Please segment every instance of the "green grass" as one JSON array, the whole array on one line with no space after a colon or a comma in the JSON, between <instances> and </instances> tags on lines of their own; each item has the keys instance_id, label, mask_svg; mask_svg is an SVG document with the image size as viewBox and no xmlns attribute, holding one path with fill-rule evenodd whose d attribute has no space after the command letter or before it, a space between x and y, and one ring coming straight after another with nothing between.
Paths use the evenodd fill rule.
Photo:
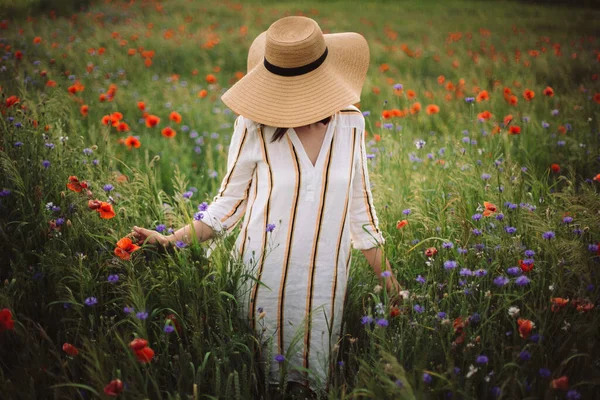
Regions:
<instances>
[{"instance_id":1,"label":"green grass","mask_svg":"<svg viewBox=\"0 0 600 400\"><path fill-rule=\"evenodd\" d=\"M358 31L370 41L371 63L360 104L366 115L369 168L380 226L386 237L385 252L407 294L396 315L361 253L354 253L344 313L344 336L334 354L329 398L446 398L451 391L455 398L565 398L568 391L551 388L550 381L567 375L570 389L589 399L600 389L598 327L598 305L600 290L598 244L600 238L598 182L600 148L598 91L598 38L594 37L598 10L560 6L541 7L511 2L277 2L211 3L176 0L157 3L97 2L82 12L53 19L44 11L8 21L2 29L0 165L0 274L0 309L11 309L16 329L0 332L0 392L3 398L104 398L104 386L117 377L126 384L121 398L272 398L258 356L262 340L240 316L236 295L254 276L228 254L236 235L218 238L209 257L204 243L164 253L148 247L124 261L114 256L115 243L135 226L178 228L191 221L199 203L210 202L226 172L226 158L234 117L219 100L220 94L236 80L235 72L245 72L247 50L255 37L279 17L301 12L316 19L325 32ZM507 270L526 258L525 249L534 250L534 269L524 274L531 282L521 287ZM128 344L136 337L147 339L156 356L150 364L139 364ZM105 220L87 206L90 198L112 202L116 217ZM123 133L101 123L103 116L119 111L131 130ZM529 336L521 337L510 307L520 308L519 316L536 324ZM409 109L416 100L423 106L419 114L383 119L383 110ZM147 128L136 102L145 101L147 112L161 118L159 127ZM493 133L509 113L521 134ZM88 182L90 194L65 188L72 175ZM472 218L484 210L484 202L494 203L499 211L490 217ZM142 147L130 150L119 140L138 135ZM361 323L363 316L388 319L388 327ZM488 101L466 103L480 89L489 91ZM77 346L80 354L71 358L61 349L65 342ZM113 101L99 101L113 83L118 87ZM566 307L553 310L551 298L570 299ZM156 52L148 68L138 50ZM78 80L85 89L71 96L66 89ZM511 106L502 94L507 87L519 100ZM159 133L168 125L178 133L169 140ZM182 114L181 125L168 120L171 110ZM480 123L476 115L487 109L494 116ZM426 115L427 104L439 105L439 114ZM7 98L18 95L20 103L5 108ZM522 97L526 88L536 92L531 102ZM494 281L503 275L510 282L501 288ZM458 268L446 271L445 262L457 260ZM542 95L547 85L555 89L553 98ZM439 252L430 259L424 253L432 246ZM218 79L212 86L204 79L210 73ZM163 332L176 319L179 330ZM468 322L462 332L455 330L461 319ZM482 275L465 277L463 267ZM90 106L87 117L80 113L81 104ZM476 364L481 354L488 356L487 364ZM58 230L50 227L61 217L64 222ZM109 275L119 275L117 284L106 281ZM84 304L92 296L98 300L94 307ZM397 230L397 221L407 219L408 225ZM396 82L404 85L403 93L394 92ZM149 313L146 320L135 316L140 310ZM109 194L102 189L108 183L115 187ZM194 187L191 200L181 195ZM447 40L460 31L460 41Z\"/></svg>"}]
</instances>

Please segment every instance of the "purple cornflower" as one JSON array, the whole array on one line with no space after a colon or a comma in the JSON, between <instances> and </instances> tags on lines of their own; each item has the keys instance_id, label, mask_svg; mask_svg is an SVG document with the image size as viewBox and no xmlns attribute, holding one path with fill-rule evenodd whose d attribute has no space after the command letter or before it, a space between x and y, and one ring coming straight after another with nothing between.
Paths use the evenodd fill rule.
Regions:
<instances>
[{"instance_id":1,"label":"purple cornflower","mask_svg":"<svg viewBox=\"0 0 600 400\"><path fill-rule=\"evenodd\" d=\"M546 122L544 121L542 121L542 124L541 124L544 129L550 128L549 127L550 125Z\"/></svg>"},{"instance_id":2,"label":"purple cornflower","mask_svg":"<svg viewBox=\"0 0 600 400\"><path fill-rule=\"evenodd\" d=\"M470 269L466 268L462 268L459 273L462 276L472 276L473 274L473 273Z\"/></svg>"},{"instance_id":3,"label":"purple cornflower","mask_svg":"<svg viewBox=\"0 0 600 400\"><path fill-rule=\"evenodd\" d=\"M519 358L520 360L525 362L530 360L531 358L531 352L530 354L527 350L523 350L523 351L519 353Z\"/></svg>"},{"instance_id":4,"label":"purple cornflower","mask_svg":"<svg viewBox=\"0 0 600 400\"><path fill-rule=\"evenodd\" d=\"M391 271L387 270L380 273L381 277L387 278L391 276L392 275Z\"/></svg>"},{"instance_id":5,"label":"purple cornflower","mask_svg":"<svg viewBox=\"0 0 600 400\"><path fill-rule=\"evenodd\" d=\"M370 324L373 322L373 318L372 317L367 315L368 316L364 316L361 318L361 322L363 325Z\"/></svg>"},{"instance_id":6,"label":"purple cornflower","mask_svg":"<svg viewBox=\"0 0 600 400\"><path fill-rule=\"evenodd\" d=\"M399 83L395 84L394 83L393 87L395 90L399 90L403 89L403 85Z\"/></svg>"},{"instance_id":7,"label":"purple cornflower","mask_svg":"<svg viewBox=\"0 0 600 400\"><path fill-rule=\"evenodd\" d=\"M491 175L487 173L485 173L481 175L481 179L484 180L489 180L491 177Z\"/></svg>"},{"instance_id":8,"label":"purple cornflower","mask_svg":"<svg viewBox=\"0 0 600 400\"><path fill-rule=\"evenodd\" d=\"M471 230L471 233L476 236L478 236L482 235L482 231L478 230L480 229L475 228Z\"/></svg>"},{"instance_id":9,"label":"purple cornflower","mask_svg":"<svg viewBox=\"0 0 600 400\"><path fill-rule=\"evenodd\" d=\"M547 231L542 234L542 237L547 240L549 240L555 238L555 233L551 231Z\"/></svg>"},{"instance_id":10,"label":"purple cornflower","mask_svg":"<svg viewBox=\"0 0 600 400\"><path fill-rule=\"evenodd\" d=\"M94 151L90 148L84 148L83 150L83 154L86 155L91 155L93 152Z\"/></svg>"},{"instance_id":11,"label":"purple cornflower","mask_svg":"<svg viewBox=\"0 0 600 400\"><path fill-rule=\"evenodd\" d=\"M526 257L530 257L530 258L534 256L535 254L536 253L532 250L528 249L527 251L526 249L524 253Z\"/></svg>"},{"instance_id":12,"label":"purple cornflower","mask_svg":"<svg viewBox=\"0 0 600 400\"><path fill-rule=\"evenodd\" d=\"M49 168L51 164L50 161L46 160L43 160L42 162L42 166L47 169L48 168Z\"/></svg>"},{"instance_id":13,"label":"purple cornflower","mask_svg":"<svg viewBox=\"0 0 600 400\"><path fill-rule=\"evenodd\" d=\"M457 250L459 254L466 254L468 253L468 249L459 247Z\"/></svg>"},{"instance_id":14,"label":"purple cornflower","mask_svg":"<svg viewBox=\"0 0 600 400\"><path fill-rule=\"evenodd\" d=\"M276 225L271 223L267 224L266 228L266 232L271 232L275 229Z\"/></svg>"},{"instance_id":15,"label":"purple cornflower","mask_svg":"<svg viewBox=\"0 0 600 400\"><path fill-rule=\"evenodd\" d=\"M426 384L431 384L431 383L433 379L431 375L427 373L423 373L423 382Z\"/></svg>"},{"instance_id":16,"label":"purple cornflower","mask_svg":"<svg viewBox=\"0 0 600 400\"><path fill-rule=\"evenodd\" d=\"M423 307L417 304L413 307L414 311L420 314L424 312L425 311Z\"/></svg>"},{"instance_id":17,"label":"purple cornflower","mask_svg":"<svg viewBox=\"0 0 600 400\"><path fill-rule=\"evenodd\" d=\"M65 220L64 218L60 217L55 220L55 224L58 226L62 226L64 224Z\"/></svg>"},{"instance_id":18,"label":"purple cornflower","mask_svg":"<svg viewBox=\"0 0 600 400\"><path fill-rule=\"evenodd\" d=\"M437 317L440 319L442 319L446 318L447 313L442 311L437 313Z\"/></svg>"},{"instance_id":19,"label":"purple cornflower","mask_svg":"<svg viewBox=\"0 0 600 400\"><path fill-rule=\"evenodd\" d=\"M415 280L419 283L424 284L426 281L426 279L420 275L418 275L418 276Z\"/></svg>"},{"instance_id":20,"label":"purple cornflower","mask_svg":"<svg viewBox=\"0 0 600 400\"><path fill-rule=\"evenodd\" d=\"M476 358L476 363L479 364L487 364L489 360L487 356L483 355L481 355Z\"/></svg>"},{"instance_id":21,"label":"purple cornflower","mask_svg":"<svg viewBox=\"0 0 600 400\"><path fill-rule=\"evenodd\" d=\"M479 269L474 272L474 275L478 277L482 277L487 275L487 270L483 269Z\"/></svg>"},{"instance_id":22,"label":"purple cornflower","mask_svg":"<svg viewBox=\"0 0 600 400\"><path fill-rule=\"evenodd\" d=\"M502 276L497 276L493 281L494 284L499 287L505 286L510 281L509 278Z\"/></svg>"},{"instance_id":23,"label":"purple cornflower","mask_svg":"<svg viewBox=\"0 0 600 400\"><path fill-rule=\"evenodd\" d=\"M599 247L597 244L590 244L588 245L588 249L590 252L594 252L594 253L598 251Z\"/></svg>"},{"instance_id":24,"label":"purple cornflower","mask_svg":"<svg viewBox=\"0 0 600 400\"><path fill-rule=\"evenodd\" d=\"M285 356L282 354L277 354L274 358L275 361L279 363L283 363L285 360Z\"/></svg>"},{"instance_id":25,"label":"purple cornflower","mask_svg":"<svg viewBox=\"0 0 600 400\"><path fill-rule=\"evenodd\" d=\"M187 247L187 244L185 242L178 240L175 243L176 247L181 249Z\"/></svg>"},{"instance_id":26,"label":"purple cornflower","mask_svg":"<svg viewBox=\"0 0 600 400\"><path fill-rule=\"evenodd\" d=\"M550 377L551 375L551 371L547 368L543 368L539 369L539 374L542 378L546 378L546 379Z\"/></svg>"},{"instance_id":27,"label":"purple cornflower","mask_svg":"<svg viewBox=\"0 0 600 400\"><path fill-rule=\"evenodd\" d=\"M579 400L582 398L580 393L575 390L576 389L572 389L567 392L566 397L567 400Z\"/></svg>"},{"instance_id":28,"label":"purple cornflower","mask_svg":"<svg viewBox=\"0 0 600 400\"><path fill-rule=\"evenodd\" d=\"M511 267L507 269L507 273L512 276L520 275L521 271L522 270L518 267Z\"/></svg>"},{"instance_id":29,"label":"purple cornflower","mask_svg":"<svg viewBox=\"0 0 600 400\"><path fill-rule=\"evenodd\" d=\"M454 246L452 242L444 242L442 245L443 248L446 249L452 249Z\"/></svg>"},{"instance_id":30,"label":"purple cornflower","mask_svg":"<svg viewBox=\"0 0 600 400\"><path fill-rule=\"evenodd\" d=\"M204 213L200 211L199 211L194 214L194 220L198 221L202 219L203 219L204 215Z\"/></svg>"},{"instance_id":31,"label":"purple cornflower","mask_svg":"<svg viewBox=\"0 0 600 400\"><path fill-rule=\"evenodd\" d=\"M203 202L199 205L198 206L198 210L201 211L206 211L208 208L208 204L207 202Z\"/></svg>"},{"instance_id":32,"label":"purple cornflower","mask_svg":"<svg viewBox=\"0 0 600 400\"><path fill-rule=\"evenodd\" d=\"M453 260L448 260L444 262L444 268L447 270L455 269L457 266L457 262Z\"/></svg>"},{"instance_id":33,"label":"purple cornflower","mask_svg":"<svg viewBox=\"0 0 600 400\"><path fill-rule=\"evenodd\" d=\"M160 233L164 232L166 228L166 225L164 224L160 224L155 227L155 230Z\"/></svg>"},{"instance_id":34,"label":"purple cornflower","mask_svg":"<svg viewBox=\"0 0 600 400\"><path fill-rule=\"evenodd\" d=\"M8 189L4 189L0 191L0 197L5 197L10 195L11 193L12 192Z\"/></svg>"},{"instance_id":35,"label":"purple cornflower","mask_svg":"<svg viewBox=\"0 0 600 400\"><path fill-rule=\"evenodd\" d=\"M552 111L551 109L551 114L552 116L556 116L559 115L559 110L557 109L553 109Z\"/></svg>"},{"instance_id":36,"label":"purple cornflower","mask_svg":"<svg viewBox=\"0 0 600 400\"><path fill-rule=\"evenodd\" d=\"M171 333L175 330L174 326L170 324L166 324L163 329L164 332L168 334Z\"/></svg>"},{"instance_id":37,"label":"purple cornflower","mask_svg":"<svg viewBox=\"0 0 600 400\"><path fill-rule=\"evenodd\" d=\"M144 311L139 311L141 312L136 313L136 317L141 320L146 320L148 317L148 313Z\"/></svg>"},{"instance_id":38,"label":"purple cornflower","mask_svg":"<svg viewBox=\"0 0 600 400\"><path fill-rule=\"evenodd\" d=\"M475 100L475 98L473 97L466 97L465 100L466 103L473 103Z\"/></svg>"},{"instance_id":39,"label":"purple cornflower","mask_svg":"<svg viewBox=\"0 0 600 400\"><path fill-rule=\"evenodd\" d=\"M565 216L562 220L563 223L568 224L573 222L573 218L569 216Z\"/></svg>"},{"instance_id":40,"label":"purple cornflower","mask_svg":"<svg viewBox=\"0 0 600 400\"><path fill-rule=\"evenodd\" d=\"M523 275L516 278L515 283L519 286L524 286L530 283L530 279L528 278L524 275Z\"/></svg>"},{"instance_id":41,"label":"purple cornflower","mask_svg":"<svg viewBox=\"0 0 600 400\"><path fill-rule=\"evenodd\" d=\"M389 323L386 319L382 318L377 320L377 325L381 327L386 327L390 324Z\"/></svg>"},{"instance_id":42,"label":"purple cornflower","mask_svg":"<svg viewBox=\"0 0 600 400\"><path fill-rule=\"evenodd\" d=\"M117 274L112 274L108 276L107 281L111 283L115 283L119 281L119 275Z\"/></svg>"},{"instance_id":43,"label":"purple cornflower","mask_svg":"<svg viewBox=\"0 0 600 400\"><path fill-rule=\"evenodd\" d=\"M492 388L490 392L494 398L499 398L502 393L500 387L496 386Z\"/></svg>"},{"instance_id":44,"label":"purple cornflower","mask_svg":"<svg viewBox=\"0 0 600 400\"><path fill-rule=\"evenodd\" d=\"M109 192L113 190L114 188L115 187L111 184L106 184L103 186L103 190L107 192Z\"/></svg>"},{"instance_id":45,"label":"purple cornflower","mask_svg":"<svg viewBox=\"0 0 600 400\"><path fill-rule=\"evenodd\" d=\"M185 199L189 199L190 198L193 196L193 192L191 191L187 191L182 194L182 195Z\"/></svg>"},{"instance_id":46,"label":"purple cornflower","mask_svg":"<svg viewBox=\"0 0 600 400\"><path fill-rule=\"evenodd\" d=\"M363 114L364 117L370 116L371 112L370 114L370 111L364 111Z\"/></svg>"},{"instance_id":47,"label":"purple cornflower","mask_svg":"<svg viewBox=\"0 0 600 400\"><path fill-rule=\"evenodd\" d=\"M134 308L132 307L125 306L123 309L123 311L128 314L129 314L134 312Z\"/></svg>"},{"instance_id":48,"label":"purple cornflower","mask_svg":"<svg viewBox=\"0 0 600 400\"><path fill-rule=\"evenodd\" d=\"M473 215L472 218L474 221L478 221L482 218L482 214L478 213L477 213Z\"/></svg>"},{"instance_id":49,"label":"purple cornflower","mask_svg":"<svg viewBox=\"0 0 600 400\"><path fill-rule=\"evenodd\" d=\"M505 227L505 231L509 234L513 234L516 233L517 229L514 227L507 226L509 227Z\"/></svg>"},{"instance_id":50,"label":"purple cornflower","mask_svg":"<svg viewBox=\"0 0 600 400\"><path fill-rule=\"evenodd\" d=\"M89 297L85 299L84 302L87 306L93 306L97 304L98 303L97 298L93 297Z\"/></svg>"},{"instance_id":51,"label":"purple cornflower","mask_svg":"<svg viewBox=\"0 0 600 400\"><path fill-rule=\"evenodd\" d=\"M409 215L411 213L411 209L406 209L401 212L405 215Z\"/></svg>"}]
</instances>

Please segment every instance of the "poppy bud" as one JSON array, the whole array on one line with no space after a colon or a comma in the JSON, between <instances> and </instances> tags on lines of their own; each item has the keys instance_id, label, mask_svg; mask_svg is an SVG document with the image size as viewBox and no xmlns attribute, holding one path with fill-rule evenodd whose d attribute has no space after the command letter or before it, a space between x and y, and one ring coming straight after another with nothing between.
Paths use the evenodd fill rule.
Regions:
<instances>
[{"instance_id":1,"label":"poppy bud","mask_svg":"<svg viewBox=\"0 0 600 400\"><path fill-rule=\"evenodd\" d=\"M92 145L91 148L94 152L95 151L98 149L98 146L96 145Z\"/></svg>"},{"instance_id":2,"label":"poppy bud","mask_svg":"<svg viewBox=\"0 0 600 400\"><path fill-rule=\"evenodd\" d=\"M93 197L93 192L91 190L87 190L86 194L88 195L86 196L90 198Z\"/></svg>"},{"instance_id":3,"label":"poppy bud","mask_svg":"<svg viewBox=\"0 0 600 400\"><path fill-rule=\"evenodd\" d=\"M72 223L70 219L67 219L66 224L69 228L70 227L72 226Z\"/></svg>"},{"instance_id":4,"label":"poppy bud","mask_svg":"<svg viewBox=\"0 0 600 400\"><path fill-rule=\"evenodd\" d=\"M64 199L66 195L65 191L63 190L64 191L60 192L60 197L62 197Z\"/></svg>"},{"instance_id":5,"label":"poppy bud","mask_svg":"<svg viewBox=\"0 0 600 400\"><path fill-rule=\"evenodd\" d=\"M77 356L79 352L77 348L71 344L67 343L64 343L62 347L63 351L70 356L73 357Z\"/></svg>"}]
</instances>

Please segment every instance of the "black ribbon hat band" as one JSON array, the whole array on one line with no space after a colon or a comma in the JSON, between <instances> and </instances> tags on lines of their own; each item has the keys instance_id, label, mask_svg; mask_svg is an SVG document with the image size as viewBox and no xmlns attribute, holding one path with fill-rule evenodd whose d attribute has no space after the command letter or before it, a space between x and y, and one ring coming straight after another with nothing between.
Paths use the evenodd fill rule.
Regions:
<instances>
[{"instance_id":1,"label":"black ribbon hat band","mask_svg":"<svg viewBox=\"0 0 600 400\"><path fill-rule=\"evenodd\" d=\"M310 72L318 68L324 62L327 57L328 49L326 48L323 54L319 58L312 62L308 64L303 66L290 68L280 67L272 64L268 62L266 58L264 58L264 65L267 70L276 75L289 77L302 75Z\"/></svg>"}]
</instances>

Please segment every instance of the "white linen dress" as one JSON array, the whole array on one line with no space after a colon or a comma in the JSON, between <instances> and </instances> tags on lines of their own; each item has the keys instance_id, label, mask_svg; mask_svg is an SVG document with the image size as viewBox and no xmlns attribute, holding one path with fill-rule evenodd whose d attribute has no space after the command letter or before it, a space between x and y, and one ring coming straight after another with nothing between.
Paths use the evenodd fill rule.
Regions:
<instances>
[{"instance_id":1,"label":"white linen dress","mask_svg":"<svg viewBox=\"0 0 600 400\"><path fill-rule=\"evenodd\" d=\"M219 191L203 215L202 221L218 232L232 230L243 217L241 229L233 249L262 285L249 280L243 301L244 311L251 325L262 338L272 338L271 359L265 361L270 366L270 382L278 383L280 363L273 358L278 354L284 355L288 373L287 379L310 385L313 389L326 384L335 343L339 339L349 266L351 262L351 246L356 249L369 249L385 242L379 228L370 188L364 134L365 121L361 112L353 105L335 113L329 124L317 160L313 165L293 128L288 129L280 141L271 142L275 127L262 126L240 115L236 120L229 150L228 169ZM309 369L310 373L294 370L295 366ZM269 224L274 224L274 229L267 229Z\"/></svg>"}]
</instances>

